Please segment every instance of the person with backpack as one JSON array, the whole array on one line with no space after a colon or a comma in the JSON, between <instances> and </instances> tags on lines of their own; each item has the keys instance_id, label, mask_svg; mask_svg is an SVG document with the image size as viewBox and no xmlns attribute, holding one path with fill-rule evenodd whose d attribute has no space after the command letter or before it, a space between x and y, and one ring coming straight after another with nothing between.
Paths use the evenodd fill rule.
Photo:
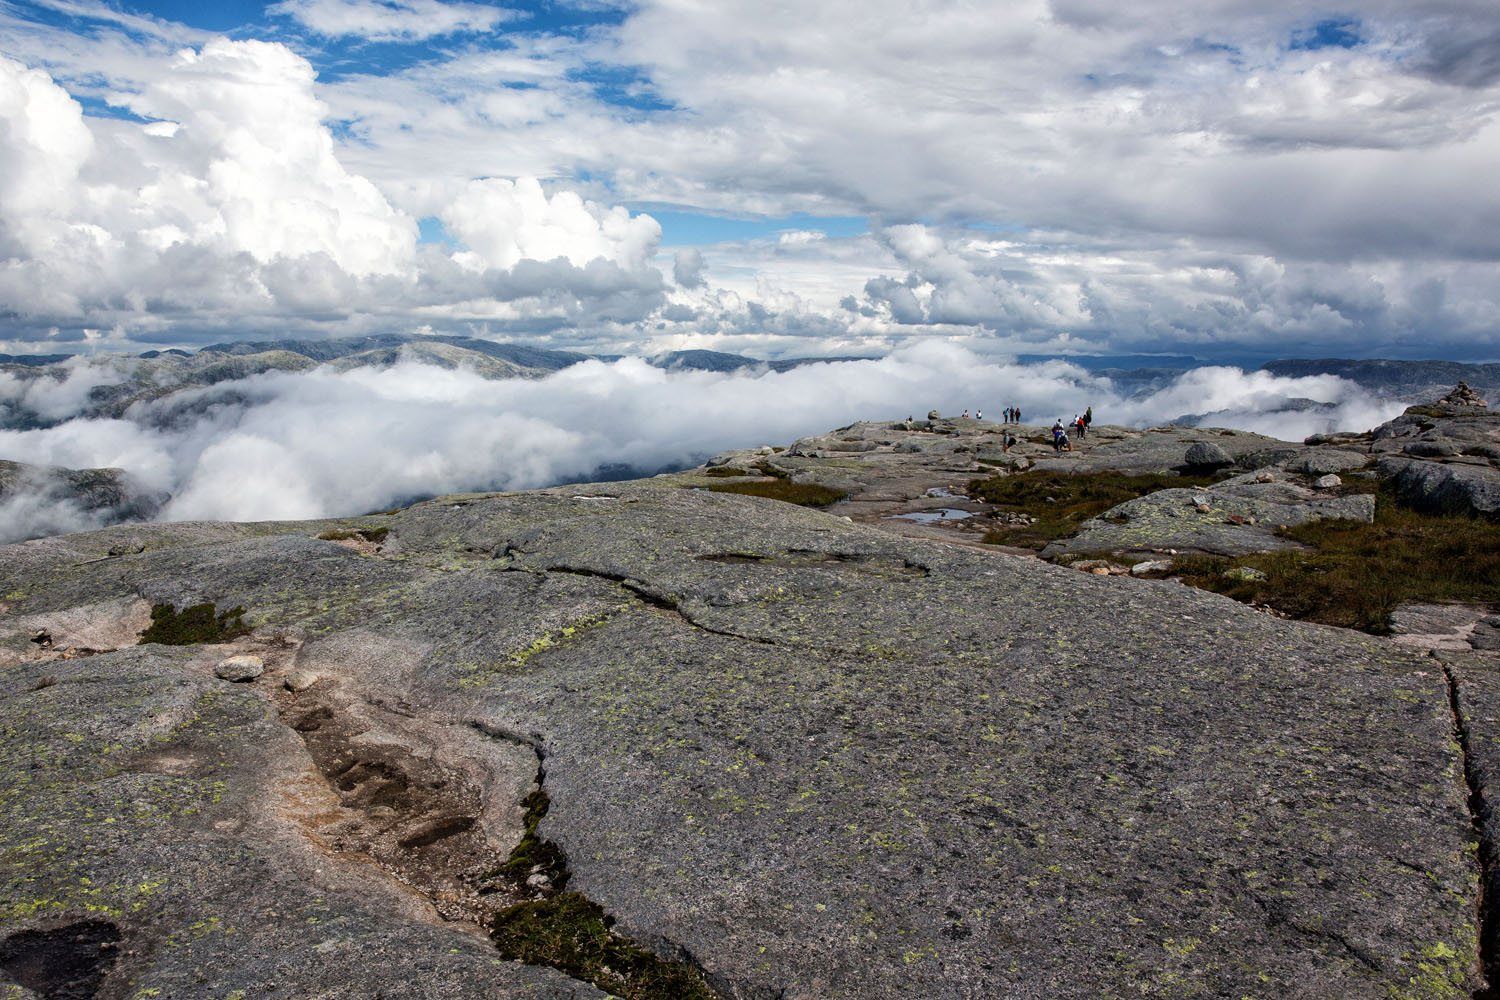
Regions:
<instances>
[{"instance_id":1,"label":"person with backpack","mask_svg":"<svg viewBox=\"0 0 1500 1000\"><path fill-rule=\"evenodd\" d=\"M1083 417L1084 422L1086 427L1091 427L1092 419L1092 407L1087 407Z\"/></svg>"}]
</instances>

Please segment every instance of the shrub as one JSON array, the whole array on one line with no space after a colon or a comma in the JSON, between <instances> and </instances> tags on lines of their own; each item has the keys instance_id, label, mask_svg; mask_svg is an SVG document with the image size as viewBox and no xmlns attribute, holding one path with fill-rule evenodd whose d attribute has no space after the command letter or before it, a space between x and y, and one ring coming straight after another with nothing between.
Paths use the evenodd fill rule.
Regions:
<instances>
[{"instance_id":1,"label":"shrub","mask_svg":"<svg viewBox=\"0 0 1500 1000\"><path fill-rule=\"evenodd\" d=\"M244 607L237 607L216 615L215 604L205 603L188 607L178 613L171 604L154 604L151 613L151 625L141 633L140 642L170 645L187 645L205 643L223 643L248 633L250 629L243 621Z\"/></svg>"}]
</instances>

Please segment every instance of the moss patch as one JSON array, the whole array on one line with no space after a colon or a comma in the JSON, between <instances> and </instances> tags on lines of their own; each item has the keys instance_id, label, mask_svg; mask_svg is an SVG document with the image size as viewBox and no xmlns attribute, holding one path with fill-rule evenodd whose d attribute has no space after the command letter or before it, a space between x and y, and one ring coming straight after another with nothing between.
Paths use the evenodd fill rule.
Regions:
<instances>
[{"instance_id":1,"label":"moss patch","mask_svg":"<svg viewBox=\"0 0 1500 1000\"><path fill-rule=\"evenodd\" d=\"M1171 572L1188 583L1250 603L1268 606L1294 618L1379 633L1388 632L1391 612L1400 603L1460 601L1500 607L1500 525L1461 515L1430 515L1408 510L1383 493L1377 496L1375 522L1322 521L1287 529L1279 534L1311 547L1311 551L1264 553L1235 558L1178 557ZM1225 575L1241 566L1265 573L1263 581Z\"/></svg>"},{"instance_id":2,"label":"moss patch","mask_svg":"<svg viewBox=\"0 0 1500 1000\"><path fill-rule=\"evenodd\" d=\"M971 481L968 490L970 496L994 505L1005 511L1027 514L1036 519L1033 525L990 529L983 540L990 543L1040 549L1050 541L1075 534L1085 521L1098 516L1117 505L1162 489L1207 485L1223 477L1184 476L1155 474L1129 475L1114 473L1075 474L1036 471L1012 475L998 475Z\"/></svg>"},{"instance_id":3,"label":"moss patch","mask_svg":"<svg viewBox=\"0 0 1500 1000\"><path fill-rule=\"evenodd\" d=\"M539 786L521 802L525 810L524 835L500 870L512 879L522 883L535 871L545 874L555 888L564 888L568 877L565 858L560 849L540 835L538 827L550 808L550 800L545 790Z\"/></svg>"},{"instance_id":4,"label":"moss patch","mask_svg":"<svg viewBox=\"0 0 1500 1000\"><path fill-rule=\"evenodd\" d=\"M242 620L246 610L240 606L218 614L213 603L205 603L188 607L179 613L171 604L154 604L151 613L151 625L140 635L140 644L152 643L168 645L188 645L204 643L223 643L249 633L250 629Z\"/></svg>"},{"instance_id":5,"label":"moss patch","mask_svg":"<svg viewBox=\"0 0 1500 1000\"><path fill-rule=\"evenodd\" d=\"M713 491L774 499L803 506L819 508L828 506L845 498L848 493L820 485L794 483L787 479L778 479L770 481L739 482L715 484L708 488Z\"/></svg>"},{"instance_id":6,"label":"moss patch","mask_svg":"<svg viewBox=\"0 0 1500 1000\"><path fill-rule=\"evenodd\" d=\"M685 963L668 962L613 932L612 921L597 904L575 892L565 892L553 897L519 904L498 914L491 927L492 938L505 958L554 967L626 1000L710 1000L715 996L697 972Z\"/></svg>"},{"instance_id":7,"label":"moss patch","mask_svg":"<svg viewBox=\"0 0 1500 1000\"><path fill-rule=\"evenodd\" d=\"M338 529L326 531L317 536L318 540L335 541L343 541L355 539L360 539L375 544L380 544L384 542L390 531L389 527L375 527L377 528L353 529Z\"/></svg>"},{"instance_id":8,"label":"moss patch","mask_svg":"<svg viewBox=\"0 0 1500 1000\"><path fill-rule=\"evenodd\" d=\"M745 469L733 466L719 466L707 468L702 475L713 478L728 478L753 476L757 473Z\"/></svg>"}]
</instances>

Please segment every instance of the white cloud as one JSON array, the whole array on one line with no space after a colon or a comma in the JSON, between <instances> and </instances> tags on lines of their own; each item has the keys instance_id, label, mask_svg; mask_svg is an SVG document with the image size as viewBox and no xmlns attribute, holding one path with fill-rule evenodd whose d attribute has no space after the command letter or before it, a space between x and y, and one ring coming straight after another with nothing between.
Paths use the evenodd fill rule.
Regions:
<instances>
[{"instance_id":1,"label":"white cloud","mask_svg":"<svg viewBox=\"0 0 1500 1000\"><path fill-rule=\"evenodd\" d=\"M634 269L645 267L661 236L660 226L648 215L631 215L624 209L587 202L571 191L560 191L549 197L534 178L522 178L516 181L492 178L470 182L443 211L442 219L448 229L469 247L481 267L508 269L524 258L545 261L561 258L580 266L598 258Z\"/></svg>"},{"instance_id":2,"label":"white cloud","mask_svg":"<svg viewBox=\"0 0 1500 1000\"><path fill-rule=\"evenodd\" d=\"M290 17L313 32L330 37L356 36L373 41L415 41L459 33L488 31L516 15L511 10L486 4L429 0L283 0L267 7L269 13Z\"/></svg>"},{"instance_id":3,"label":"white cloud","mask_svg":"<svg viewBox=\"0 0 1500 1000\"><path fill-rule=\"evenodd\" d=\"M1037 423L1092 407L1101 423L1149 424L1207 410L1221 411L1215 423L1274 431L1293 438L1335 428L1364 429L1393 413L1350 383L1334 378L1287 379L1229 369L1200 369L1152 396L1126 399L1107 382L1061 362L1027 367L987 360L952 345L933 342L912 347L880 360L813 365L781 373L664 372L636 358L578 364L541 380L487 380L472 372L404 361L388 368L261 375L137 406L126 420L74 420L46 430L0 431L0 453L40 464L125 467L149 488L173 491L167 518L296 518L358 513L443 491L526 488L590 478L602 464L626 464L644 472L691 462L728 447L783 443L858 419L898 419L936 407L946 412L1018 404ZM1328 412L1287 410L1288 402L1301 397L1333 404ZM168 408L197 414L192 423L161 419ZM182 403L211 399L224 405L183 408Z\"/></svg>"}]
</instances>

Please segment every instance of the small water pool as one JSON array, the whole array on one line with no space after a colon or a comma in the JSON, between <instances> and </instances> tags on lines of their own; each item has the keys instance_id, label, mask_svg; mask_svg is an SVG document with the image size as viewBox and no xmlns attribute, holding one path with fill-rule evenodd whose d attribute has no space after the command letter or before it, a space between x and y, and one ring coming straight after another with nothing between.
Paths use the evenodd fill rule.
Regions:
<instances>
[{"instance_id":1,"label":"small water pool","mask_svg":"<svg viewBox=\"0 0 1500 1000\"><path fill-rule=\"evenodd\" d=\"M966 520L974 516L975 513L954 508L938 508L895 515L888 515L892 519L899 519L912 521L925 524Z\"/></svg>"}]
</instances>

